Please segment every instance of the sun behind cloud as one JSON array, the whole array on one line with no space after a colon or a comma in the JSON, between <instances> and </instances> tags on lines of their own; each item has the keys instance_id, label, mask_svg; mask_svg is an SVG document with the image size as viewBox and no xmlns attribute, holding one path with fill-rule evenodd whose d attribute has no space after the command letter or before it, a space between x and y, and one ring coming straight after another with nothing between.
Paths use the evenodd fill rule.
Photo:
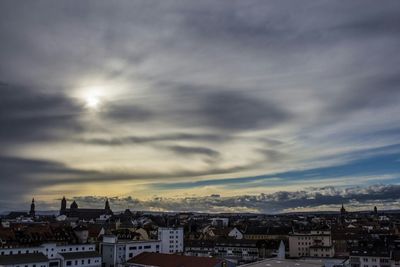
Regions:
<instances>
[{"instance_id":1,"label":"sun behind cloud","mask_svg":"<svg viewBox=\"0 0 400 267\"><path fill-rule=\"evenodd\" d=\"M83 95L83 100L85 103L85 107L90 110L98 110L100 107L103 101L103 96L101 88L89 88Z\"/></svg>"}]
</instances>

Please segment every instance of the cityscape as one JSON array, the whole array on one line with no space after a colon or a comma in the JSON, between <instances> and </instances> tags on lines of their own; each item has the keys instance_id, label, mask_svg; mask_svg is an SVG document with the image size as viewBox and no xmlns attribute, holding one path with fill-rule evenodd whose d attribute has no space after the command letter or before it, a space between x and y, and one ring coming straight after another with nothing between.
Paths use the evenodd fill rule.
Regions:
<instances>
[{"instance_id":1,"label":"cityscape","mask_svg":"<svg viewBox=\"0 0 400 267\"><path fill-rule=\"evenodd\" d=\"M28 212L11 212L1 217L0 240L0 263L5 266L38 266L42 267L59 266L103 266L107 267L122 266L291 266L321 266L354 267L377 266L389 267L400 265L400 211L379 211L375 205L370 211L356 212L347 211L343 204L339 211L319 213L305 212L274 215L242 213L224 213L216 214L189 212L154 212L138 211L127 209L121 212L113 212L109 199L104 199L104 207L100 209L81 208L75 200L69 203L64 196L60 202L60 209L56 214L41 215L36 212L35 200L33 198Z\"/></svg>"},{"instance_id":2,"label":"cityscape","mask_svg":"<svg viewBox=\"0 0 400 267\"><path fill-rule=\"evenodd\" d=\"M400 0L395 0L278 0L38 0L34 1L0 0L0 267L400 267Z\"/></svg>"}]
</instances>

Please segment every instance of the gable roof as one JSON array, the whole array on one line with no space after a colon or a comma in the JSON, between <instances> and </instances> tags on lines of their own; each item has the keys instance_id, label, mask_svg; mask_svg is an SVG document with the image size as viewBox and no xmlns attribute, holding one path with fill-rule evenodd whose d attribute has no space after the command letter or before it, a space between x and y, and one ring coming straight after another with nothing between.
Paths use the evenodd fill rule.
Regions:
<instances>
[{"instance_id":1,"label":"gable roof","mask_svg":"<svg viewBox=\"0 0 400 267\"><path fill-rule=\"evenodd\" d=\"M214 258L202 257L188 256L172 254L165 254L149 252L144 252L127 261L130 263L146 265L161 267L214 267L224 261Z\"/></svg>"}]
</instances>

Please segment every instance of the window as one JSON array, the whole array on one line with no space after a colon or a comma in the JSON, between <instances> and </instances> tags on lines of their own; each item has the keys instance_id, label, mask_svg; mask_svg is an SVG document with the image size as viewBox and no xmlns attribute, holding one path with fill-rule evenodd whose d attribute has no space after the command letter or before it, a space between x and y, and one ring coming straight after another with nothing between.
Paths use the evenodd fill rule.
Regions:
<instances>
[{"instance_id":1,"label":"window","mask_svg":"<svg viewBox=\"0 0 400 267\"><path fill-rule=\"evenodd\" d=\"M90 258L89 260L88 258L88 264L92 263L91 262Z\"/></svg>"},{"instance_id":2,"label":"window","mask_svg":"<svg viewBox=\"0 0 400 267\"><path fill-rule=\"evenodd\" d=\"M144 246L144 249L150 249L151 247L151 245L148 245Z\"/></svg>"},{"instance_id":3,"label":"window","mask_svg":"<svg viewBox=\"0 0 400 267\"><path fill-rule=\"evenodd\" d=\"M78 265L78 260L75 260L75 265Z\"/></svg>"},{"instance_id":4,"label":"window","mask_svg":"<svg viewBox=\"0 0 400 267\"><path fill-rule=\"evenodd\" d=\"M84 264L84 260L81 260L81 264L83 265Z\"/></svg>"},{"instance_id":5,"label":"window","mask_svg":"<svg viewBox=\"0 0 400 267\"><path fill-rule=\"evenodd\" d=\"M71 261L67 261L66 264L67 266L71 266L72 262Z\"/></svg>"}]
</instances>

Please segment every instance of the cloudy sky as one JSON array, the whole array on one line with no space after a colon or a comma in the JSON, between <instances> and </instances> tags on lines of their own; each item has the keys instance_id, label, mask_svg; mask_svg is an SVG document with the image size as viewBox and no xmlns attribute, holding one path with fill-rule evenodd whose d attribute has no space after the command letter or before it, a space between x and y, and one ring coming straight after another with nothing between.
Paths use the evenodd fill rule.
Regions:
<instances>
[{"instance_id":1,"label":"cloudy sky","mask_svg":"<svg viewBox=\"0 0 400 267\"><path fill-rule=\"evenodd\" d=\"M400 4L399 0L375 1L255 1L210 0L196 1L179 0L87 1L26 1L2 0L0 7L0 210L28 208L30 198L35 197L39 209L57 209L62 196L79 201L80 206L93 207L101 206L106 195L115 209L222 211L244 211L272 213L292 210L335 209L343 202L351 209L370 209L372 204L382 208L400 208Z\"/></svg>"}]
</instances>

